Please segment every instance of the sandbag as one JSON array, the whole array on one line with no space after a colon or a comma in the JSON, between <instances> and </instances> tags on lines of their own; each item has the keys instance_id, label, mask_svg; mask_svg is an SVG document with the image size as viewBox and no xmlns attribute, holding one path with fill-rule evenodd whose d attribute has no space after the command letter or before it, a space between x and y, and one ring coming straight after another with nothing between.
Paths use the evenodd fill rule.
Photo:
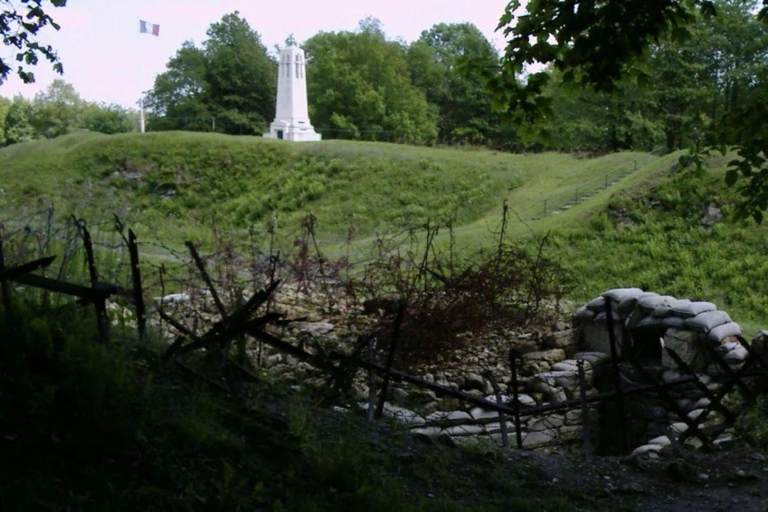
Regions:
<instances>
[{"instance_id":1,"label":"sandbag","mask_svg":"<svg viewBox=\"0 0 768 512\"><path fill-rule=\"evenodd\" d=\"M710 330L707 336L711 341L719 342L724 339L733 336L739 336L743 333L740 325L734 322L729 322L718 326Z\"/></svg>"},{"instance_id":2,"label":"sandbag","mask_svg":"<svg viewBox=\"0 0 768 512\"><path fill-rule=\"evenodd\" d=\"M636 307L644 310L648 314L652 313L654 310L660 306L668 306L673 302L678 300L671 296L661 296L658 295L654 296L646 296L638 299Z\"/></svg>"},{"instance_id":3,"label":"sandbag","mask_svg":"<svg viewBox=\"0 0 768 512\"><path fill-rule=\"evenodd\" d=\"M662 324L667 327L671 328L682 329L684 328L684 319L674 316L669 316L662 319Z\"/></svg>"},{"instance_id":4,"label":"sandbag","mask_svg":"<svg viewBox=\"0 0 768 512\"><path fill-rule=\"evenodd\" d=\"M595 314L593 321L597 322L598 321L606 321L607 316L605 312L603 311ZM616 312L612 311L612 316L615 321L621 321L621 319L620 315Z\"/></svg>"},{"instance_id":5,"label":"sandbag","mask_svg":"<svg viewBox=\"0 0 768 512\"><path fill-rule=\"evenodd\" d=\"M678 303L672 304L672 313L683 318L691 318L706 312L714 311L717 309L715 305L709 302L690 302L686 303L680 300Z\"/></svg>"},{"instance_id":6,"label":"sandbag","mask_svg":"<svg viewBox=\"0 0 768 512\"><path fill-rule=\"evenodd\" d=\"M575 320L580 323L590 321L593 319L596 313L593 311L589 310L586 306L582 306L582 307L578 309L574 315Z\"/></svg>"},{"instance_id":7,"label":"sandbag","mask_svg":"<svg viewBox=\"0 0 768 512\"><path fill-rule=\"evenodd\" d=\"M639 329L646 328L657 328L664 327L663 318L651 316L647 316L638 322L635 328Z\"/></svg>"},{"instance_id":8,"label":"sandbag","mask_svg":"<svg viewBox=\"0 0 768 512\"><path fill-rule=\"evenodd\" d=\"M635 299L644 292L638 288L618 288L610 290L603 293L602 296L612 299L614 302L619 303L628 298L633 298Z\"/></svg>"},{"instance_id":9,"label":"sandbag","mask_svg":"<svg viewBox=\"0 0 768 512\"><path fill-rule=\"evenodd\" d=\"M635 308L631 315L627 318L625 322L625 326L630 330L636 327L639 323L641 321L649 315L640 308Z\"/></svg>"},{"instance_id":10,"label":"sandbag","mask_svg":"<svg viewBox=\"0 0 768 512\"><path fill-rule=\"evenodd\" d=\"M656 308L651 312L651 316L661 319L672 315L671 307L666 304L662 304Z\"/></svg>"},{"instance_id":11,"label":"sandbag","mask_svg":"<svg viewBox=\"0 0 768 512\"><path fill-rule=\"evenodd\" d=\"M605 298L601 296L592 300L586 304L586 308L596 312L605 311Z\"/></svg>"},{"instance_id":12,"label":"sandbag","mask_svg":"<svg viewBox=\"0 0 768 512\"><path fill-rule=\"evenodd\" d=\"M685 319L685 326L694 331L707 333L716 327L731 322L729 315L726 312L717 310L718 311L707 311L699 314L694 317Z\"/></svg>"}]
</instances>

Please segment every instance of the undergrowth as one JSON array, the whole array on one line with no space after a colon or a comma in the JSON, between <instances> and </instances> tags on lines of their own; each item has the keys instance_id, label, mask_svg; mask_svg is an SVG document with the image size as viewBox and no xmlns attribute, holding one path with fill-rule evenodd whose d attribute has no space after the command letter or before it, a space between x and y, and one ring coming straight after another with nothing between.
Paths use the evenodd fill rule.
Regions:
<instances>
[{"instance_id":1,"label":"undergrowth","mask_svg":"<svg viewBox=\"0 0 768 512\"><path fill-rule=\"evenodd\" d=\"M381 426L372 429L351 416L335 415L314 406L312 395L298 395L266 380L224 394L180 374L173 365L162 365L152 347L131 342L99 344L91 309L70 305L53 309L16 293L11 312L0 317L0 445L0 508L4 510L357 510L385 511L410 510L436 511L505 509L510 510L565 509L559 494L537 501L523 495L520 485L524 478L514 467L503 467L484 454L415 446L412 441Z\"/></svg>"}]
</instances>

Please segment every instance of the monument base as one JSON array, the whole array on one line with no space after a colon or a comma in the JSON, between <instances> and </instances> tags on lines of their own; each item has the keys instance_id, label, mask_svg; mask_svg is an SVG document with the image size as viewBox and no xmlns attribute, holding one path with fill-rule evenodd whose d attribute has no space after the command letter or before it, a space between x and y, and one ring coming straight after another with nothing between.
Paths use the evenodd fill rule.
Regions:
<instances>
[{"instance_id":1,"label":"monument base","mask_svg":"<svg viewBox=\"0 0 768 512\"><path fill-rule=\"evenodd\" d=\"M293 141L320 141L322 138L309 123L294 124L290 124L283 121L275 121L270 126L270 131L262 136L268 138L272 138Z\"/></svg>"}]
</instances>

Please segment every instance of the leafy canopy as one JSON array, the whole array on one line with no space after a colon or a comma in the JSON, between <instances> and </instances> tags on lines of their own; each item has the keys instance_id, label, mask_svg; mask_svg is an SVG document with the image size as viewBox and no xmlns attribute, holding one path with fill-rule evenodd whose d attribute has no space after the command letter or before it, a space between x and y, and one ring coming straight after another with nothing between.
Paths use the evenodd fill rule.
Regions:
<instances>
[{"instance_id":1,"label":"leafy canopy","mask_svg":"<svg viewBox=\"0 0 768 512\"><path fill-rule=\"evenodd\" d=\"M36 39L40 31L49 25L58 31L60 27L47 12L48 2L54 7L64 7L67 0L21 0L17 1L7 0L0 0L0 35L4 46L13 48L13 56L10 60L16 60L16 74L27 84L35 81L34 73L28 68L36 65L39 61L41 56L52 64L56 72L63 75L63 66L58 56L51 46L39 43ZM8 58L0 57L0 85L4 82L13 71L13 64Z\"/></svg>"},{"instance_id":2,"label":"leafy canopy","mask_svg":"<svg viewBox=\"0 0 768 512\"><path fill-rule=\"evenodd\" d=\"M509 2L499 24L508 40L500 75L491 83L495 93L505 106L507 115L532 122L548 111L551 102L545 91L551 76L548 70L535 72L521 78L529 64L541 63L558 71L563 83L580 85L598 91L614 92L623 78L634 77L641 83L649 78L641 66L652 45L666 38L674 45L687 41L697 20L718 15L718 8L747 7L749 11L757 5L753 0L725 0L718 2L707 0L543 0L527 2L523 14L520 0ZM724 109L712 113L711 122L704 124L706 131L696 143L718 148L724 153L729 149L736 151L739 157L731 162L727 178L730 185L744 178L740 186L743 199L737 210L737 218L750 216L760 223L768 206L768 125L764 122L768 115L768 73L765 65L767 56L764 52L752 55L762 67L753 68L748 80L738 78L733 69L723 68L715 78L721 84L729 84L724 93L730 98ZM764 0L756 19L768 24L768 0ZM703 152L694 152L693 160L701 165ZM733 84L738 93L735 97Z\"/></svg>"}]
</instances>

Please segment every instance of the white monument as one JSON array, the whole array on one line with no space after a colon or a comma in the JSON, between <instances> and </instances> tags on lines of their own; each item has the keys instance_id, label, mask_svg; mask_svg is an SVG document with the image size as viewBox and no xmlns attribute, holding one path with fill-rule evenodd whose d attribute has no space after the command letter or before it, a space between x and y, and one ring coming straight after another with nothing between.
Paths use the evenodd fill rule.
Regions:
<instances>
[{"instance_id":1,"label":"white monument","mask_svg":"<svg viewBox=\"0 0 768 512\"><path fill-rule=\"evenodd\" d=\"M280 51L277 88L276 111L275 120L271 123L269 132L264 134L264 137L282 139L294 141L321 141L321 135L315 132L309 120L308 110L304 51L294 44L290 44Z\"/></svg>"}]
</instances>

